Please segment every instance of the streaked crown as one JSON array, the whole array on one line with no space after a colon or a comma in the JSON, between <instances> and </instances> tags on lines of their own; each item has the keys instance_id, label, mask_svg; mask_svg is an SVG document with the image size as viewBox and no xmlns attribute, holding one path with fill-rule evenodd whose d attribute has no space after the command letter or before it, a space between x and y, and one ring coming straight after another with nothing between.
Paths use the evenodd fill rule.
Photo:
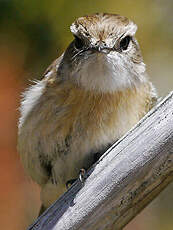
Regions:
<instances>
[{"instance_id":1,"label":"streaked crown","mask_svg":"<svg viewBox=\"0 0 173 230\"><path fill-rule=\"evenodd\" d=\"M127 18L123 16L116 14L98 13L93 15L81 17L76 20L70 27L73 34L79 37L80 37L84 38L92 43L95 43L99 41L104 41L110 39L110 40L114 39L115 40L122 36L124 36L127 32L129 36L133 36L136 32L137 28L136 24ZM108 45L112 45L113 47L113 43L112 43Z\"/></svg>"}]
</instances>

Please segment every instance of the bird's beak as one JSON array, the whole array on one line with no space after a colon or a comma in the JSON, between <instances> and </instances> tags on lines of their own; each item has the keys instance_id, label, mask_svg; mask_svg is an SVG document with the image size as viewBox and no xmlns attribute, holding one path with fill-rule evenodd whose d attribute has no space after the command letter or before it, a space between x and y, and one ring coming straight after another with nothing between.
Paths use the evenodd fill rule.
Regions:
<instances>
[{"instance_id":1,"label":"bird's beak","mask_svg":"<svg viewBox=\"0 0 173 230\"><path fill-rule=\"evenodd\" d=\"M100 42L98 43L90 48L92 49L90 50L96 51L101 53L105 53L106 54L110 52L110 48L104 43L102 42Z\"/></svg>"}]
</instances>

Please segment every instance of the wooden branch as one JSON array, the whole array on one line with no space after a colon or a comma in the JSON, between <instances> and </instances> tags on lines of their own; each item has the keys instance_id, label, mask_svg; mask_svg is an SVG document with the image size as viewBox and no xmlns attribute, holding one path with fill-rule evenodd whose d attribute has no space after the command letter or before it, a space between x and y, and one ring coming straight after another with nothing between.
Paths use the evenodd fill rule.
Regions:
<instances>
[{"instance_id":1,"label":"wooden branch","mask_svg":"<svg viewBox=\"0 0 173 230\"><path fill-rule=\"evenodd\" d=\"M40 217L36 221L29 229L32 230L67 230L71 229L76 230L98 230L113 229L117 230L121 229L161 192L173 179L173 91L154 108L131 130L120 140L112 146L90 170L88 173L89 176L83 185L78 181Z\"/></svg>"}]
</instances>

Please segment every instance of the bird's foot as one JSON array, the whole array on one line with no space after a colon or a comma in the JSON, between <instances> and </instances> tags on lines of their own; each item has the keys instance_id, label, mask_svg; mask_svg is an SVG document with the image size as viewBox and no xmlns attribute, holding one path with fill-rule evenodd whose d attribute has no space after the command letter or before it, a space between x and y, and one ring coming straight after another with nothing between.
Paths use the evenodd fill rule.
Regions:
<instances>
[{"instance_id":1,"label":"bird's foot","mask_svg":"<svg viewBox=\"0 0 173 230\"><path fill-rule=\"evenodd\" d=\"M79 179L83 184L86 178L86 170L82 168L83 169L80 169L79 175Z\"/></svg>"},{"instance_id":2,"label":"bird's foot","mask_svg":"<svg viewBox=\"0 0 173 230\"><path fill-rule=\"evenodd\" d=\"M79 175L79 179L81 183L85 183L84 182L86 178L86 170L82 168L81 170L80 168ZM76 178L74 179L68 180L66 183L66 188L69 189L72 185L78 178Z\"/></svg>"},{"instance_id":3,"label":"bird's foot","mask_svg":"<svg viewBox=\"0 0 173 230\"><path fill-rule=\"evenodd\" d=\"M77 179L76 178L74 179L68 180L66 183L66 187L68 190Z\"/></svg>"}]
</instances>

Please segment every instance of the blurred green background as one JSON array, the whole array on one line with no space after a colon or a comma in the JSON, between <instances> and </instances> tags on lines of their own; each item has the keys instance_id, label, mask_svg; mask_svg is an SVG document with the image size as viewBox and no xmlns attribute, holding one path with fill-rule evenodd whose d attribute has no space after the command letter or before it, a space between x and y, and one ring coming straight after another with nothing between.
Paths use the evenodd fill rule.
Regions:
<instances>
[{"instance_id":1,"label":"blurred green background","mask_svg":"<svg viewBox=\"0 0 173 230\"><path fill-rule=\"evenodd\" d=\"M137 38L138 38L149 74L158 91L160 96L166 95L173 87L173 11L173 0L105 0L53 0L49 1L43 0L0 0L0 112L1 116L0 129L0 152L1 156L0 167L0 217L1 229L12 230L23 230L31 222L38 211L40 205L39 194L39 189L24 173L16 149L18 110L20 98L20 94L29 83L29 79L39 79L41 75L51 62L62 53L72 39L69 27L75 18L88 14L99 12L119 13L130 18L136 22L138 26ZM125 230L173 230L173 185L170 185L164 192L126 227Z\"/></svg>"}]
</instances>

